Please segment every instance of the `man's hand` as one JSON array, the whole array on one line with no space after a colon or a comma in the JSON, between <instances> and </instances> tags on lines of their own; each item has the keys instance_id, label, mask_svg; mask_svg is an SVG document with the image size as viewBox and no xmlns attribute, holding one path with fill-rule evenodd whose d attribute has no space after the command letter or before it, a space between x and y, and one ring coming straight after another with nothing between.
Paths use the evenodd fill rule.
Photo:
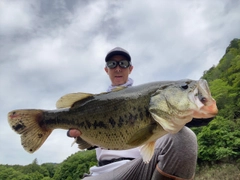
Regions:
<instances>
[{"instance_id":1,"label":"man's hand","mask_svg":"<svg viewBox=\"0 0 240 180\"><path fill-rule=\"evenodd\" d=\"M78 130L76 129L72 129L72 128L67 131L67 136L70 137L74 137L75 139L75 140L72 145L75 143L79 144L78 145L79 149L84 149L91 150L97 148L97 146L93 146L90 144L86 142L80 137L82 133Z\"/></svg>"},{"instance_id":2,"label":"man's hand","mask_svg":"<svg viewBox=\"0 0 240 180\"><path fill-rule=\"evenodd\" d=\"M67 133L67 136L70 137L74 137L75 138L81 136L81 132L79 130L75 129L69 129Z\"/></svg>"}]
</instances>

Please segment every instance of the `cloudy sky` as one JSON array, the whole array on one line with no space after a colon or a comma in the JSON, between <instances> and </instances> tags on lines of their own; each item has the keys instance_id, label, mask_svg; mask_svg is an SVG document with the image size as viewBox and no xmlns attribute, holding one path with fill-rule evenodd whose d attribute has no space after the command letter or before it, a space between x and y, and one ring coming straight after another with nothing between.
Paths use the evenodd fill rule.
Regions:
<instances>
[{"instance_id":1,"label":"cloudy sky","mask_svg":"<svg viewBox=\"0 0 240 180\"><path fill-rule=\"evenodd\" d=\"M107 52L117 46L123 47L131 53L134 69L130 77L134 79L136 85L148 82L161 80L198 79L202 76L204 71L218 64L231 40L235 38L240 38L240 0L208 0L194 1L184 0L180 1L176 0L90 0L40 0L0 0L0 164L19 164L23 165L30 164L36 158L40 164L47 162L59 163L78 150L76 145L71 147L73 139L66 137L66 130L55 130L39 150L33 154L29 154L22 148L19 135L12 131L7 121L7 113L14 109L32 108L43 109L55 109L55 103L62 95L73 92L80 92L99 93L105 91L110 82L104 70L104 59Z\"/></svg>"}]
</instances>

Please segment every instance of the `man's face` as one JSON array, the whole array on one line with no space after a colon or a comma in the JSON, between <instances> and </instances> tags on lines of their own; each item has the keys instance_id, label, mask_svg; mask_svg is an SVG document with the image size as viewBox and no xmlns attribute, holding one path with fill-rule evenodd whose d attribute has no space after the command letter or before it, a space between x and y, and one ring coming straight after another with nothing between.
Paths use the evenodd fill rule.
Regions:
<instances>
[{"instance_id":1,"label":"man's face","mask_svg":"<svg viewBox=\"0 0 240 180\"><path fill-rule=\"evenodd\" d=\"M121 68L118 64L116 68L111 69L107 67L105 67L105 70L107 73L108 74L113 86L121 85L127 82L129 74L130 74L133 68L133 66L129 66L128 68ZM117 61L125 60L127 59L123 56L119 55L115 55L113 56L108 60Z\"/></svg>"}]
</instances>

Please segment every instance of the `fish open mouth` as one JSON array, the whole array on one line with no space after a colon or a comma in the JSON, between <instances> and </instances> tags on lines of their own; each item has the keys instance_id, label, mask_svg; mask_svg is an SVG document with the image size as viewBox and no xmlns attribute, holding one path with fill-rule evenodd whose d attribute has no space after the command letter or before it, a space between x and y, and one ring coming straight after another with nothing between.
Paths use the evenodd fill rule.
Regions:
<instances>
[{"instance_id":1,"label":"fish open mouth","mask_svg":"<svg viewBox=\"0 0 240 180\"><path fill-rule=\"evenodd\" d=\"M211 94L207 81L203 79L200 79L198 82L197 87L194 91L194 98L192 99L198 108L198 110L194 111L193 115L195 119L196 118L210 118L216 116L218 112L216 101L212 98Z\"/></svg>"}]
</instances>

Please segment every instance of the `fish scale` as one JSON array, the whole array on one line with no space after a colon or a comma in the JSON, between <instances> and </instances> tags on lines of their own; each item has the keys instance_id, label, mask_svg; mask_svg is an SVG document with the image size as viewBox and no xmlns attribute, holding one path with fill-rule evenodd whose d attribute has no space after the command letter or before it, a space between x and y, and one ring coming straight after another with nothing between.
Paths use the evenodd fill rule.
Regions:
<instances>
[{"instance_id":1,"label":"fish scale","mask_svg":"<svg viewBox=\"0 0 240 180\"><path fill-rule=\"evenodd\" d=\"M127 103L121 99L121 100L113 104L118 104L117 108L110 103L102 109L97 109L97 111L93 117L91 117L92 112L88 112L89 116L85 118L88 118L88 123L92 126L84 126L79 128L82 133L82 139L89 141L94 143L92 144L100 144L101 147L106 148L115 149L115 150L119 149L119 143L124 144L120 148L128 149L134 147L126 144L124 142L128 141L135 131L137 131L143 128L147 125L146 120L153 121L149 115L149 113L146 113L144 118L142 111L138 111L147 107L140 108L140 105L137 109L136 107L131 105L137 102ZM104 147L105 142L112 142L111 145L112 146ZM125 132L129 127L134 130L134 131ZM93 137L84 137L90 133ZM96 117L100 119L104 119L104 122L94 118ZM137 103L145 105L147 103L139 103L139 98ZM140 113L141 113L142 118L138 118ZM92 102L93 104L95 103L90 101L89 105L90 107ZM94 124L100 124L100 126L94 126ZM108 133L105 133L106 129L108 130ZM115 116L111 116L113 112ZM112 112L110 116L109 111ZM101 133L101 136L98 135ZM86 122L83 124L87 124ZM108 111L104 110L107 109ZM101 125L104 124L105 126ZM143 123L140 122L143 121ZM103 142L103 144L100 143Z\"/></svg>"}]
</instances>

